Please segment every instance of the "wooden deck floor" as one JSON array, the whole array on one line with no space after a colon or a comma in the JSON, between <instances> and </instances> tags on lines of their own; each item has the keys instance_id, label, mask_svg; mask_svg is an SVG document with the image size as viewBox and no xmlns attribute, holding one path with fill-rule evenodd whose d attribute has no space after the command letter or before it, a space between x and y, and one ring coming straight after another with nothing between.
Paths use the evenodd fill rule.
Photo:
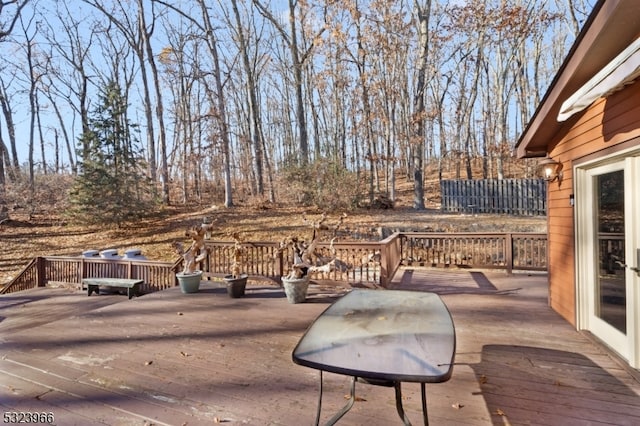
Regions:
<instances>
[{"instance_id":1,"label":"wooden deck floor","mask_svg":"<svg viewBox=\"0 0 640 426\"><path fill-rule=\"evenodd\" d=\"M176 288L130 300L120 295L92 295L64 289L39 289L0 297L0 405L3 411L52 412L58 425L116 424L121 425L198 425L203 424L308 425L314 422L317 398L318 372L292 363L291 351L306 328L339 294L335 289L312 288L307 304L289 305L279 287L264 285L249 285L246 298L232 300L217 284L207 283L198 294L184 295ZM457 334L456 364L451 381L427 386L429 414L431 425L640 425L640 383L604 350L574 329L547 307L546 276L508 275L502 272L405 269L398 271L394 287L417 291L434 291L442 295L453 316ZM358 384L358 400L340 425L376 425L401 424L395 412L393 389ZM348 390L348 378L325 374L324 421L343 404ZM419 385L405 384L403 388L405 409L416 425L420 418Z\"/></svg>"}]
</instances>

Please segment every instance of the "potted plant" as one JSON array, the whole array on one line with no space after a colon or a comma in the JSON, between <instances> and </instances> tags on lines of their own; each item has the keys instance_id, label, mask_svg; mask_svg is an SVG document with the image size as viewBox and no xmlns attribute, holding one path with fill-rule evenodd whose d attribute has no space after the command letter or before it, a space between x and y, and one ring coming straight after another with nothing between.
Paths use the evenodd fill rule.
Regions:
<instances>
[{"instance_id":1,"label":"potted plant","mask_svg":"<svg viewBox=\"0 0 640 426\"><path fill-rule=\"evenodd\" d=\"M232 263L231 274L224 276L223 279L226 283L228 295L232 298L238 298L244 296L245 292L248 275L241 273L241 269L244 259L245 251L238 233L233 233L232 237L234 241L234 245L231 256Z\"/></svg>"},{"instance_id":2,"label":"potted plant","mask_svg":"<svg viewBox=\"0 0 640 426\"><path fill-rule=\"evenodd\" d=\"M290 266L289 273L281 278L285 294L290 303L303 303L306 299L309 284L310 274L316 272L324 272L328 273L334 270L337 262L336 254L333 244L335 240L335 235L346 215L342 215L336 225L332 227L326 225L327 216L324 212L318 222L310 222L303 215L303 222L311 224L313 231L311 242L307 243L303 240L296 237L291 237L285 238L281 243L275 255L279 254L289 248L293 249L293 262ZM330 250L332 256L323 256L317 252L319 241L319 233L324 230L332 230L334 235L331 241Z\"/></svg>"},{"instance_id":3,"label":"potted plant","mask_svg":"<svg viewBox=\"0 0 640 426\"><path fill-rule=\"evenodd\" d=\"M185 250L182 242L174 242L172 245L176 253L182 257L183 261L183 271L176 274L182 293L196 293L199 289L200 283L202 276L202 270L196 269L199 264L207 257L207 251L204 242L205 235L212 225L202 224L193 227L186 231L185 235L191 238L192 242L189 248Z\"/></svg>"}]
</instances>

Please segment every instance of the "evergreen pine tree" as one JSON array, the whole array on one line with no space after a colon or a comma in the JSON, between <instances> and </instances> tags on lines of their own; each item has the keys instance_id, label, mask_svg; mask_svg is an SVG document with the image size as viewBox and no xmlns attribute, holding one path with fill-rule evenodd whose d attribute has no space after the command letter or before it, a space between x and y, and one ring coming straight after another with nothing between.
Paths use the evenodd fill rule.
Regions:
<instances>
[{"instance_id":1,"label":"evergreen pine tree","mask_svg":"<svg viewBox=\"0 0 640 426\"><path fill-rule=\"evenodd\" d=\"M139 143L133 131L137 126L130 123L127 117L127 105L116 82L109 82L102 91L98 104L89 120L88 130L80 137L79 144L85 157L79 162L80 171L74 182L70 195L70 208L68 212L75 220L96 224L115 224L119 227L125 223L137 220L154 211L157 206L152 185L149 178L145 175L143 160L139 155Z\"/></svg>"}]
</instances>

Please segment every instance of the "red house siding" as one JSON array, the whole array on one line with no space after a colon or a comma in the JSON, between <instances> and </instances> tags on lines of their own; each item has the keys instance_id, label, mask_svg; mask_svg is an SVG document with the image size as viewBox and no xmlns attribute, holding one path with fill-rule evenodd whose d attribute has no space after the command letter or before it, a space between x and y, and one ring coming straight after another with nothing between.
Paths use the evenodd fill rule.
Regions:
<instances>
[{"instance_id":1,"label":"red house siding","mask_svg":"<svg viewBox=\"0 0 640 426\"><path fill-rule=\"evenodd\" d=\"M640 82L637 82L604 99L598 100L576 120L570 119L566 127L560 133L563 137L555 143L551 141L550 146L554 147L550 152L551 157L563 163L563 179L561 183L551 182L548 189L549 276L549 300L551 307L572 324L576 325L575 239L574 216L573 208L570 204L570 196L575 192L572 169L573 165L588 157L592 158L597 155L604 156L612 153L624 143L626 147L630 144L640 145L640 141L631 141L640 135Z\"/></svg>"}]
</instances>

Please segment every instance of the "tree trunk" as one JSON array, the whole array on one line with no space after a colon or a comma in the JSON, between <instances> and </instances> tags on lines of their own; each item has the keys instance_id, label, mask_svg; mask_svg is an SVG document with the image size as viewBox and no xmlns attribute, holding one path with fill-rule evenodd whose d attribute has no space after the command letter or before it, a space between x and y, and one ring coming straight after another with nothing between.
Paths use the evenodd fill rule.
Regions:
<instances>
[{"instance_id":1,"label":"tree trunk","mask_svg":"<svg viewBox=\"0 0 640 426\"><path fill-rule=\"evenodd\" d=\"M205 0L198 0L201 10L207 38L207 45L211 55L214 69L213 74L215 82L215 98L218 111L218 122L221 134L223 156L224 160L223 165L225 195L225 199L224 203L225 207L233 207L232 186L230 143L226 110L226 104L219 59L216 35L209 16Z\"/></svg>"},{"instance_id":2,"label":"tree trunk","mask_svg":"<svg viewBox=\"0 0 640 426\"><path fill-rule=\"evenodd\" d=\"M299 160L302 165L308 164L309 158L308 137L303 92L303 82L302 63L299 56L297 36L296 19L296 14L295 16L297 0L288 0L290 17L289 16L291 42L289 45L292 61L295 87L296 107L296 119L298 124L299 138L299 149L300 155Z\"/></svg>"},{"instance_id":3,"label":"tree trunk","mask_svg":"<svg viewBox=\"0 0 640 426\"><path fill-rule=\"evenodd\" d=\"M313 48L313 42L307 51L301 54L298 39L296 16L296 9L300 3L296 0L288 0L289 14L289 31L287 32L280 23L279 19L275 17L261 1L257 0L253 0L253 2L264 17L270 21L281 35L284 42L289 49L291 57L296 102L296 120L298 128L298 160L299 164L307 164L309 160L309 148L303 85L303 64ZM320 29L320 34L325 31L324 27Z\"/></svg>"},{"instance_id":4,"label":"tree trunk","mask_svg":"<svg viewBox=\"0 0 640 426\"><path fill-rule=\"evenodd\" d=\"M431 7L431 0L426 0L422 6L415 0L415 6L417 15L419 34L419 47L420 53L417 68L417 75L416 90L413 103L414 109L413 118L412 153L411 151L412 160L414 187L414 201L413 205L414 209L421 210L425 209L424 196L424 184L423 180L425 135L425 123L426 117L425 98L426 76L428 64L429 42L429 22Z\"/></svg>"},{"instance_id":5,"label":"tree trunk","mask_svg":"<svg viewBox=\"0 0 640 426\"><path fill-rule=\"evenodd\" d=\"M11 177L19 168L19 163L17 153L16 143L15 124L14 124L12 108L9 99L4 82L0 75L0 103L5 121L11 150L11 164L6 165L14 171L9 172Z\"/></svg>"},{"instance_id":6,"label":"tree trunk","mask_svg":"<svg viewBox=\"0 0 640 426\"><path fill-rule=\"evenodd\" d=\"M161 177L161 189L163 204L170 205L169 186L169 177L167 159L166 134L164 119L164 111L162 90L150 40L152 33L147 32L146 25L143 0L138 0L140 15L141 36L142 36L147 59L151 70L155 92L156 100L156 119L158 123L160 171ZM157 182L156 169L156 152L149 152L151 176L154 183Z\"/></svg>"},{"instance_id":7,"label":"tree trunk","mask_svg":"<svg viewBox=\"0 0 640 426\"><path fill-rule=\"evenodd\" d=\"M263 152L262 148L263 144L261 139L262 133L261 127L260 110L257 98L256 79L253 69L250 62L247 42L244 35L245 31L242 25L239 11L237 7L237 0L232 0L231 2L236 21L238 42L244 70L246 72L249 112L249 133L251 141L253 161L252 167L255 179L256 187L256 193L261 196L264 194Z\"/></svg>"}]
</instances>

